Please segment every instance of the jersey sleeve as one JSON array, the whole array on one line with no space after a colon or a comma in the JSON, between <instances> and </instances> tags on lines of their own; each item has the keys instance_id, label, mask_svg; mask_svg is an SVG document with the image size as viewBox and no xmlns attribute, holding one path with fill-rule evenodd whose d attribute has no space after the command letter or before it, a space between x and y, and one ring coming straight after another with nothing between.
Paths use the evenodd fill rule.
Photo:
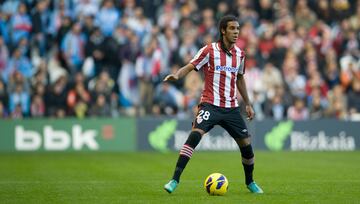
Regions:
<instances>
[{"instance_id":1,"label":"jersey sleeve","mask_svg":"<svg viewBox=\"0 0 360 204\"><path fill-rule=\"evenodd\" d=\"M245 52L243 51L240 52L239 61L238 74L243 74L241 75L245 74Z\"/></svg>"},{"instance_id":2,"label":"jersey sleeve","mask_svg":"<svg viewBox=\"0 0 360 204\"><path fill-rule=\"evenodd\" d=\"M190 62L193 66L194 65L196 71L199 71L205 64L209 62L209 46L211 45L207 45L201 48Z\"/></svg>"}]
</instances>

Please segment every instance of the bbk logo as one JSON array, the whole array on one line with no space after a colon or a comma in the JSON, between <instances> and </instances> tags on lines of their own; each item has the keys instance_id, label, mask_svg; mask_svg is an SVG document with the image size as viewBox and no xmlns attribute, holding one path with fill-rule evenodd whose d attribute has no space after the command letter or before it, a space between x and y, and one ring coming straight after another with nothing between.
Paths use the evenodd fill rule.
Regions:
<instances>
[{"instance_id":1,"label":"bbk logo","mask_svg":"<svg viewBox=\"0 0 360 204\"><path fill-rule=\"evenodd\" d=\"M56 130L51 126L48 125L43 127L43 138L39 132L31 130L27 130L22 126L15 126L15 146L16 150L23 151L32 151L39 150L43 144L44 150L57 151L62 150L66 150L72 147L75 150L80 150L86 146L91 150L98 150L99 146L95 138L97 134L97 130L89 130L83 131L81 125L72 125L72 135L70 135L66 132L62 130Z\"/></svg>"}]
</instances>

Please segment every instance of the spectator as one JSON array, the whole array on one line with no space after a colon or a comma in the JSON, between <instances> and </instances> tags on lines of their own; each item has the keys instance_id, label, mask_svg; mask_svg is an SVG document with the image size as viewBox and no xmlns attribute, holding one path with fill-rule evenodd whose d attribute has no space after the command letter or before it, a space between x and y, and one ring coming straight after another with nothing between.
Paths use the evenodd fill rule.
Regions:
<instances>
[{"instance_id":1,"label":"spectator","mask_svg":"<svg viewBox=\"0 0 360 204\"><path fill-rule=\"evenodd\" d=\"M356 8L356 13L352 16L351 17L349 20L350 25L353 30L359 30L360 28L360 4L358 0Z\"/></svg>"},{"instance_id":2,"label":"spectator","mask_svg":"<svg viewBox=\"0 0 360 204\"><path fill-rule=\"evenodd\" d=\"M136 59L135 67L137 75L139 79L140 101L142 101L142 107L146 113L150 113L152 104L153 97L154 83L158 79L160 72L161 68L161 50L158 48L157 39L154 37L145 49L143 54Z\"/></svg>"},{"instance_id":3,"label":"spectator","mask_svg":"<svg viewBox=\"0 0 360 204\"><path fill-rule=\"evenodd\" d=\"M164 29L164 36L166 40L167 46L169 50L170 54L169 59L172 61L174 61L176 52L178 50L179 46L179 39L175 32L175 30L168 27Z\"/></svg>"},{"instance_id":4,"label":"spectator","mask_svg":"<svg viewBox=\"0 0 360 204\"><path fill-rule=\"evenodd\" d=\"M108 103L106 102L106 98L103 94L99 94L96 99L96 103L90 107L89 114L90 116L105 117L109 117L111 116L110 107Z\"/></svg>"},{"instance_id":5,"label":"spectator","mask_svg":"<svg viewBox=\"0 0 360 204\"><path fill-rule=\"evenodd\" d=\"M32 26L33 24L32 32L34 36L34 41L40 55L40 56L44 56L46 51L48 47L49 48L48 42L51 40L47 38L48 30L49 29L50 17L48 10L47 10L49 2L45 0L41 0L36 3L36 6L32 16Z\"/></svg>"},{"instance_id":6,"label":"spectator","mask_svg":"<svg viewBox=\"0 0 360 204\"><path fill-rule=\"evenodd\" d=\"M317 108L317 111L320 111L320 108L322 112L327 108L329 104L328 97L327 98L328 92L326 92L325 96L323 90L321 86L314 86L311 90L310 96L309 94L307 98L307 102L309 105L310 110L313 105ZM319 116L323 116L325 114L321 113L321 115ZM321 107L318 107L319 106Z\"/></svg>"},{"instance_id":7,"label":"spectator","mask_svg":"<svg viewBox=\"0 0 360 204\"><path fill-rule=\"evenodd\" d=\"M195 72L190 72L185 78L184 84L183 86L185 90L184 91L185 95L184 96L184 103L185 111L187 111L191 112L193 107L197 105L198 101L200 98L203 87L203 79ZM176 68L172 71L175 72L176 72L178 68ZM181 80L177 80L176 82L180 82L181 84ZM177 87L180 88L180 86Z\"/></svg>"},{"instance_id":8,"label":"spectator","mask_svg":"<svg viewBox=\"0 0 360 204\"><path fill-rule=\"evenodd\" d=\"M188 35L196 36L198 31L197 27L196 26L192 20L188 18L185 18L180 21L180 25L178 29L177 36L178 34L179 39L185 39L185 36Z\"/></svg>"},{"instance_id":9,"label":"spectator","mask_svg":"<svg viewBox=\"0 0 360 204\"><path fill-rule=\"evenodd\" d=\"M325 80L329 88L331 89L335 86L339 84L340 84L340 73L338 68L336 62L332 61L328 63L327 62L325 73Z\"/></svg>"},{"instance_id":10,"label":"spectator","mask_svg":"<svg viewBox=\"0 0 360 204\"><path fill-rule=\"evenodd\" d=\"M81 98L76 102L76 103L72 110L77 118L82 119L86 116L87 116L88 108L89 110L88 105L88 103Z\"/></svg>"},{"instance_id":11,"label":"spectator","mask_svg":"<svg viewBox=\"0 0 360 204\"><path fill-rule=\"evenodd\" d=\"M255 91L253 93L253 100L252 104L253 108L256 113L255 119L256 118L258 120L263 120L265 118L265 114L263 110L264 110L265 94L263 92Z\"/></svg>"},{"instance_id":12,"label":"spectator","mask_svg":"<svg viewBox=\"0 0 360 204\"><path fill-rule=\"evenodd\" d=\"M108 72L104 71L100 74L100 76L99 77L92 79L89 83L89 90L92 98L98 98L99 95L103 95L105 96L107 101L110 101L110 98L115 85L115 82L109 77ZM91 103L96 103L96 99L95 101L88 101Z\"/></svg>"},{"instance_id":13,"label":"spectator","mask_svg":"<svg viewBox=\"0 0 360 204\"><path fill-rule=\"evenodd\" d=\"M313 89L319 89L321 94L321 97L325 97L327 96L328 88L327 84L323 81L319 72L315 71L310 77L306 83L305 87L305 91L308 97L312 93Z\"/></svg>"},{"instance_id":14,"label":"spectator","mask_svg":"<svg viewBox=\"0 0 360 204\"><path fill-rule=\"evenodd\" d=\"M9 53L8 48L4 41L4 39L1 35L0 37L0 73L3 73L7 66L9 59Z\"/></svg>"},{"instance_id":15,"label":"spectator","mask_svg":"<svg viewBox=\"0 0 360 204\"><path fill-rule=\"evenodd\" d=\"M333 15L332 17L330 5L328 0L320 0L318 1L317 2L316 9L316 13L319 18L320 19L327 23L327 24L331 24L333 20Z\"/></svg>"},{"instance_id":16,"label":"spectator","mask_svg":"<svg viewBox=\"0 0 360 204\"><path fill-rule=\"evenodd\" d=\"M88 108L87 105L90 101L90 95L88 91L85 88L84 84L80 83L77 83L74 88L69 91L67 97L67 106L69 109L70 114L75 114L77 117L82 118L84 117Z\"/></svg>"},{"instance_id":17,"label":"spectator","mask_svg":"<svg viewBox=\"0 0 360 204\"><path fill-rule=\"evenodd\" d=\"M269 61L276 67L282 67L283 63L283 59L285 58L286 51L287 51L284 45L282 37L280 35L276 35L274 38L274 47L271 53L270 52Z\"/></svg>"},{"instance_id":18,"label":"spectator","mask_svg":"<svg viewBox=\"0 0 360 204\"><path fill-rule=\"evenodd\" d=\"M277 69L279 68L274 67L271 63L267 63L264 68L263 70L263 74L261 80L265 89L265 90L268 94L269 95L274 95L275 89L275 88L279 86L283 86L283 80L281 74L281 72Z\"/></svg>"},{"instance_id":19,"label":"spectator","mask_svg":"<svg viewBox=\"0 0 360 204\"><path fill-rule=\"evenodd\" d=\"M15 107L15 108L11 113L11 118L14 119L22 119L24 116L22 110L22 106L21 104L17 104Z\"/></svg>"},{"instance_id":20,"label":"spectator","mask_svg":"<svg viewBox=\"0 0 360 204\"><path fill-rule=\"evenodd\" d=\"M33 88L32 95L36 95L39 96L44 102L45 98L46 90L45 85L44 85L40 83L36 84Z\"/></svg>"},{"instance_id":21,"label":"spectator","mask_svg":"<svg viewBox=\"0 0 360 204\"><path fill-rule=\"evenodd\" d=\"M217 32L217 29L215 23L214 13L212 9L208 8L207 8L202 11L202 18L201 22L203 22L200 24L198 29L199 29L198 33L200 36L204 36L206 34L204 33L211 34L212 36L216 36Z\"/></svg>"},{"instance_id":22,"label":"spectator","mask_svg":"<svg viewBox=\"0 0 360 204\"><path fill-rule=\"evenodd\" d=\"M340 99L336 98L332 103L333 104L330 104L329 108L326 113L328 117L335 118L340 120L344 120L348 118L348 114L346 108L346 103L345 105L342 99Z\"/></svg>"},{"instance_id":23,"label":"spectator","mask_svg":"<svg viewBox=\"0 0 360 204\"><path fill-rule=\"evenodd\" d=\"M119 102L118 104L119 99L118 95L116 93L112 93L111 95L110 104L111 117L115 118L119 117Z\"/></svg>"},{"instance_id":24,"label":"spectator","mask_svg":"<svg viewBox=\"0 0 360 204\"><path fill-rule=\"evenodd\" d=\"M63 32L61 28L66 22L65 21L71 22L70 21L71 12L66 8L65 0L60 0L56 8L56 9L51 12L49 12L48 26L48 30L47 30L49 35L57 41L55 42L61 42L62 38L60 39L56 39L56 34L57 34L60 30L62 34Z\"/></svg>"},{"instance_id":25,"label":"spectator","mask_svg":"<svg viewBox=\"0 0 360 204\"><path fill-rule=\"evenodd\" d=\"M136 7L134 11L134 15L133 16L129 16L129 18L127 21L127 26L142 40L145 35L151 32L152 26L150 21L144 16L143 9L140 7Z\"/></svg>"},{"instance_id":26,"label":"spectator","mask_svg":"<svg viewBox=\"0 0 360 204\"><path fill-rule=\"evenodd\" d=\"M82 26L83 30L82 31L88 40L90 39L90 35L97 29L98 29L100 28L96 26L94 21L94 16L92 15L86 15L83 20L82 23L83 21L83 28Z\"/></svg>"},{"instance_id":27,"label":"spectator","mask_svg":"<svg viewBox=\"0 0 360 204\"><path fill-rule=\"evenodd\" d=\"M8 94L6 89L5 84L1 79L0 82L0 100L2 105L6 107L8 107Z\"/></svg>"},{"instance_id":28,"label":"spectator","mask_svg":"<svg viewBox=\"0 0 360 204\"><path fill-rule=\"evenodd\" d=\"M86 57L90 57L94 60L95 68L95 75L99 74L104 64L105 53L106 51L105 36L104 36L99 28L95 28L91 34L85 46L85 49Z\"/></svg>"},{"instance_id":29,"label":"spectator","mask_svg":"<svg viewBox=\"0 0 360 204\"><path fill-rule=\"evenodd\" d=\"M112 0L104 0L101 8L97 14L96 17L96 24L98 25L105 36L109 36L112 34L116 27L120 19L120 12L116 9Z\"/></svg>"},{"instance_id":30,"label":"spectator","mask_svg":"<svg viewBox=\"0 0 360 204\"><path fill-rule=\"evenodd\" d=\"M295 12L295 21L297 26L301 26L306 28L307 29L311 28L316 21L316 16L314 12L309 8L307 4L307 0L299 0L296 5Z\"/></svg>"},{"instance_id":31,"label":"spectator","mask_svg":"<svg viewBox=\"0 0 360 204\"><path fill-rule=\"evenodd\" d=\"M67 81L66 77L62 76L52 85L46 93L45 96L45 104L47 105L46 109L48 117L49 116L60 116L66 115L67 93L68 95L67 85Z\"/></svg>"},{"instance_id":32,"label":"spectator","mask_svg":"<svg viewBox=\"0 0 360 204\"><path fill-rule=\"evenodd\" d=\"M93 16L97 14L99 9L99 1L95 0L78 0L75 6L75 10L74 11L80 18L88 16Z\"/></svg>"},{"instance_id":33,"label":"spectator","mask_svg":"<svg viewBox=\"0 0 360 204\"><path fill-rule=\"evenodd\" d=\"M24 38L21 38L18 44L17 50L18 49L19 49L21 53L21 55L28 58L29 60L31 56L30 57L30 52L29 48L30 50L28 39Z\"/></svg>"},{"instance_id":34,"label":"spectator","mask_svg":"<svg viewBox=\"0 0 360 204\"><path fill-rule=\"evenodd\" d=\"M274 33L273 27L269 26L266 26L266 29L262 35L259 44L259 52L261 53L261 57L265 60L268 60L270 56L270 54L274 47L275 47L273 35Z\"/></svg>"},{"instance_id":35,"label":"spectator","mask_svg":"<svg viewBox=\"0 0 360 204\"><path fill-rule=\"evenodd\" d=\"M295 99L294 105L289 107L287 111L287 115L288 119L294 120L296 121L307 120L309 117L309 112L305 105L305 101L300 98L296 98L298 99Z\"/></svg>"},{"instance_id":36,"label":"spectator","mask_svg":"<svg viewBox=\"0 0 360 204\"><path fill-rule=\"evenodd\" d=\"M66 34L63 40L61 45L61 49L63 57L65 60L69 73L73 74L76 72L80 71L85 55L85 37L82 33L81 31L81 27L80 23L76 23L72 26L71 31L70 31Z\"/></svg>"},{"instance_id":37,"label":"spectator","mask_svg":"<svg viewBox=\"0 0 360 204\"><path fill-rule=\"evenodd\" d=\"M193 57L196 53L198 49L196 45L195 44L195 40L196 36L192 36L190 33L189 35L185 36L184 40L183 38L183 43L179 46L179 50L178 54L180 59L181 59L181 63L183 63L184 64L192 59L192 55Z\"/></svg>"},{"instance_id":38,"label":"spectator","mask_svg":"<svg viewBox=\"0 0 360 204\"><path fill-rule=\"evenodd\" d=\"M340 79L341 83L345 89L349 88L351 84L351 82L355 79L360 79L360 67L357 63L355 59L350 53L346 53L343 57L340 58L340 62L341 70Z\"/></svg>"},{"instance_id":39,"label":"spectator","mask_svg":"<svg viewBox=\"0 0 360 204\"><path fill-rule=\"evenodd\" d=\"M360 79L354 79L352 83L351 89L348 95L348 107L350 111L351 114L358 113L360 113Z\"/></svg>"},{"instance_id":40,"label":"spectator","mask_svg":"<svg viewBox=\"0 0 360 204\"><path fill-rule=\"evenodd\" d=\"M350 16L351 15L350 4L348 0L333 0L331 5L332 7L332 15L337 19L341 20Z\"/></svg>"},{"instance_id":41,"label":"spectator","mask_svg":"<svg viewBox=\"0 0 360 204\"><path fill-rule=\"evenodd\" d=\"M30 95L28 92L24 91L23 85L21 84L17 84L14 92L10 93L9 98L9 110L11 114L15 114L16 118L21 111L21 116L28 116L30 113Z\"/></svg>"},{"instance_id":42,"label":"spectator","mask_svg":"<svg viewBox=\"0 0 360 204\"><path fill-rule=\"evenodd\" d=\"M127 59L124 59L120 74L119 75L119 79L118 77L117 83L120 88L120 103L125 109L129 110L131 109L133 113L134 112L133 107L138 107L140 104L139 86L138 81L136 74L135 67L134 63Z\"/></svg>"},{"instance_id":43,"label":"spectator","mask_svg":"<svg viewBox=\"0 0 360 204\"><path fill-rule=\"evenodd\" d=\"M25 38L29 39L31 30L32 30L32 23L30 19L30 17L27 13L27 8L25 4L24 3L20 3L17 11L12 17L10 20L10 25L12 33L11 36L12 44L15 45L18 43L21 38Z\"/></svg>"},{"instance_id":44,"label":"spectator","mask_svg":"<svg viewBox=\"0 0 360 204\"><path fill-rule=\"evenodd\" d=\"M216 12L214 16L215 17L215 21L218 22L221 18L221 17L226 15L230 13L229 5L224 1L220 1L217 6Z\"/></svg>"},{"instance_id":45,"label":"spectator","mask_svg":"<svg viewBox=\"0 0 360 204\"><path fill-rule=\"evenodd\" d=\"M8 44L10 43L9 30L9 20L10 16L5 13L0 9L0 39L1 37L3 41Z\"/></svg>"},{"instance_id":46,"label":"spectator","mask_svg":"<svg viewBox=\"0 0 360 204\"><path fill-rule=\"evenodd\" d=\"M179 25L179 16L180 18L179 12L176 7L176 1L174 0L165 0L163 6L159 7L157 11L157 16L158 16L157 20L157 24L158 24L160 28L170 27L173 29L177 29Z\"/></svg>"},{"instance_id":47,"label":"spectator","mask_svg":"<svg viewBox=\"0 0 360 204\"><path fill-rule=\"evenodd\" d=\"M272 3L273 3L272 0L260 0L258 5L257 6L257 11L259 14L259 19L265 21L272 21L274 18L274 14L272 6L273 6Z\"/></svg>"},{"instance_id":48,"label":"spectator","mask_svg":"<svg viewBox=\"0 0 360 204\"><path fill-rule=\"evenodd\" d=\"M16 72L18 72L26 78L28 79L32 76L33 72L31 63L27 57L22 55L21 52L22 51L18 48L16 48L13 53L11 58L10 59L6 68L3 73L3 77L6 83L8 81L10 76L12 75Z\"/></svg>"},{"instance_id":49,"label":"spectator","mask_svg":"<svg viewBox=\"0 0 360 204\"><path fill-rule=\"evenodd\" d=\"M8 117L8 114L5 107L4 106L3 102L0 100L0 119L3 119Z\"/></svg>"},{"instance_id":50,"label":"spectator","mask_svg":"<svg viewBox=\"0 0 360 204\"><path fill-rule=\"evenodd\" d=\"M271 99L271 101L264 103L266 104L264 110L265 108L265 115L268 117L270 117L276 120L284 120L286 117L287 112L287 108L283 102L282 95L278 94L275 94Z\"/></svg>"},{"instance_id":51,"label":"spectator","mask_svg":"<svg viewBox=\"0 0 360 204\"><path fill-rule=\"evenodd\" d=\"M317 94L313 96L310 104L310 108L309 115L310 119L319 119L323 118L324 114L324 110L325 110L324 106L322 104L322 99L320 95L321 94Z\"/></svg>"},{"instance_id":52,"label":"spectator","mask_svg":"<svg viewBox=\"0 0 360 204\"><path fill-rule=\"evenodd\" d=\"M290 90L290 93L296 97L303 98L305 97L305 92L306 80L305 76L302 75L298 73L298 70L294 67L289 67L288 73L285 76L285 81Z\"/></svg>"},{"instance_id":53,"label":"spectator","mask_svg":"<svg viewBox=\"0 0 360 204\"><path fill-rule=\"evenodd\" d=\"M179 92L176 88L168 83L162 83L157 86L154 95L154 103L158 105L162 114L171 115L177 113L179 107L177 102L177 98L180 93Z\"/></svg>"},{"instance_id":54,"label":"spectator","mask_svg":"<svg viewBox=\"0 0 360 204\"><path fill-rule=\"evenodd\" d=\"M53 34L55 39L56 39L56 44L59 48L60 51L61 49L62 43L66 34L71 30L72 22L71 17L64 14L58 14L62 16L55 17L57 16L53 17L58 19L53 19L55 26L54 30L55 30Z\"/></svg>"},{"instance_id":55,"label":"spectator","mask_svg":"<svg viewBox=\"0 0 360 204\"><path fill-rule=\"evenodd\" d=\"M31 116L35 118L36 117L43 117L45 114L45 104L43 99L41 95L35 95L32 100L31 105L31 109L30 107L31 112Z\"/></svg>"},{"instance_id":56,"label":"spectator","mask_svg":"<svg viewBox=\"0 0 360 204\"><path fill-rule=\"evenodd\" d=\"M34 86L38 84L41 84L45 86L49 84L49 75L47 69L47 63L45 61L41 61L38 67L36 72L32 78L31 77L31 82L32 86Z\"/></svg>"},{"instance_id":57,"label":"spectator","mask_svg":"<svg viewBox=\"0 0 360 204\"><path fill-rule=\"evenodd\" d=\"M135 15L136 1L134 0L125 0L124 3L123 10L122 8L123 12L123 16L126 17L134 17ZM151 2L152 5L155 2ZM143 4L143 3L144 2L140 3Z\"/></svg>"}]
</instances>

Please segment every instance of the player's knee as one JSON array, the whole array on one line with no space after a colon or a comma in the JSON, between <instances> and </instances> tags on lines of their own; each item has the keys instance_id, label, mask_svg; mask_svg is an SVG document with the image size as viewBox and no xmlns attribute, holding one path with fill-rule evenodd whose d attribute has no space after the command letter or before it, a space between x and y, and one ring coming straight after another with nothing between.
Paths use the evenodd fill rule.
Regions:
<instances>
[{"instance_id":1,"label":"player's knee","mask_svg":"<svg viewBox=\"0 0 360 204\"><path fill-rule=\"evenodd\" d=\"M254 155L253 149L251 145L248 145L240 148L241 154L244 159L251 159L255 156Z\"/></svg>"},{"instance_id":2,"label":"player's knee","mask_svg":"<svg viewBox=\"0 0 360 204\"><path fill-rule=\"evenodd\" d=\"M192 131L189 136L186 142L184 143L187 145L193 148L195 148L200 141L201 139L202 134L198 131Z\"/></svg>"},{"instance_id":3,"label":"player's knee","mask_svg":"<svg viewBox=\"0 0 360 204\"><path fill-rule=\"evenodd\" d=\"M240 139L241 138L235 139L235 140L239 147L240 148L245 147L251 144L250 136L246 138L242 138Z\"/></svg>"},{"instance_id":4,"label":"player's knee","mask_svg":"<svg viewBox=\"0 0 360 204\"><path fill-rule=\"evenodd\" d=\"M196 132L200 133L201 136L205 134L205 131L201 129L197 128L193 128L192 131L192 132Z\"/></svg>"}]
</instances>

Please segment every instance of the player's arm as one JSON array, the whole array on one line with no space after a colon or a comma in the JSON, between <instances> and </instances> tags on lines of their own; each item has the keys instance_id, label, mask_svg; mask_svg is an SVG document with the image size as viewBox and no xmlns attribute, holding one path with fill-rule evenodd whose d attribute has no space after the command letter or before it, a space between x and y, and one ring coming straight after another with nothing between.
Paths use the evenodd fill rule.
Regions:
<instances>
[{"instance_id":1,"label":"player's arm","mask_svg":"<svg viewBox=\"0 0 360 204\"><path fill-rule=\"evenodd\" d=\"M187 75L187 74L193 70L194 70L195 66L192 64L190 63L186 65L181 68L174 74L170 74L165 77L163 81L165 82L166 81L175 81L182 78Z\"/></svg>"},{"instance_id":2,"label":"player's arm","mask_svg":"<svg viewBox=\"0 0 360 204\"><path fill-rule=\"evenodd\" d=\"M255 114L255 113L252 107L248 96L245 80L243 76L243 74L238 74L237 80L236 83L237 89L239 90L240 94L242 97L245 104L246 109L247 117L248 120L252 120L254 118Z\"/></svg>"}]
</instances>

